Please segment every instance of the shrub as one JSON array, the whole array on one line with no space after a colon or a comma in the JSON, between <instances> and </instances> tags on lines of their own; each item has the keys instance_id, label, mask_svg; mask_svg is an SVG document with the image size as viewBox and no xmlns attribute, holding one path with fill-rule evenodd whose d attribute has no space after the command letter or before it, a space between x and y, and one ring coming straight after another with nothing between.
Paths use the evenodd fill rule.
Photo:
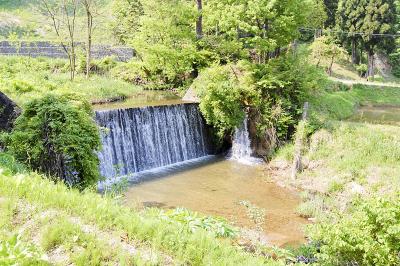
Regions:
<instances>
[{"instance_id":1,"label":"shrub","mask_svg":"<svg viewBox=\"0 0 400 266\"><path fill-rule=\"evenodd\" d=\"M253 98L254 88L251 74L248 70L246 65L237 64L237 65L230 64L223 66L216 65L203 71L195 81L193 86L202 100L200 104L200 109L208 123L216 128L218 132L218 136L222 138L226 132L232 132L243 120L245 115L244 108L247 100Z\"/></svg>"},{"instance_id":2,"label":"shrub","mask_svg":"<svg viewBox=\"0 0 400 266\"><path fill-rule=\"evenodd\" d=\"M365 199L360 199L355 203L354 210L351 214L337 214L334 222L328 221L315 226L311 234L312 238L321 243L321 253L317 255L320 264L325 265L400 265L400 259L399 255L400 249L400 194L393 196L378 197L365 201Z\"/></svg>"},{"instance_id":3,"label":"shrub","mask_svg":"<svg viewBox=\"0 0 400 266\"><path fill-rule=\"evenodd\" d=\"M60 178L71 185L78 185L83 187L97 182L99 177L98 164L98 159L95 152L100 146L100 137L96 126L92 118L92 113L90 107L87 102L82 102L77 100L72 96L62 96L48 95L41 98L33 100L26 105L22 114L16 121L14 130L6 139L7 148L15 155L17 159L29 165L34 169L42 172L54 177Z\"/></svg>"}]
</instances>

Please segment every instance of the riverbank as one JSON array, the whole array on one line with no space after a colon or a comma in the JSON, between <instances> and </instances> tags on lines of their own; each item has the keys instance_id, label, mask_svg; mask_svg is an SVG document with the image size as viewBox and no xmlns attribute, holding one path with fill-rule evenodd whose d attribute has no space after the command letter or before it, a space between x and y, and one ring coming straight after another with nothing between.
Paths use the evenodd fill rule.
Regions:
<instances>
[{"instance_id":1,"label":"riverbank","mask_svg":"<svg viewBox=\"0 0 400 266\"><path fill-rule=\"evenodd\" d=\"M298 208L298 213L314 222L324 221L332 212L351 212L351 207L356 197L370 198L379 195L389 195L399 190L400 184L398 177L400 170L400 137L398 133L399 128L396 119L400 120L400 114L390 114L386 112L397 112L395 106L400 106L400 89L371 87L358 85L347 91L331 92L325 92L319 97L312 99L311 123L310 128L320 127L308 139L303 156L304 171L298 175L295 180L290 179L294 146L290 144L282 148L267 167L267 172L270 179L285 187L294 188L302 190L303 203ZM357 108L364 105L379 107L369 107L369 112L376 111L377 115L370 114L370 119L364 115L360 118L360 113L356 113ZM377 121L376 117L381 117L382 121Z\"/></svg>"},{"instance_id":2,"label":"riverbank","mask_svg":"<svg viewBox=\"0 0 400 266\"><path fill-rule=\"evenodd\" d=\"M18 263L24 260L28 263L35 261L42 261L41 266L56 262L66 265L72 263L78 264L82 263L96 265L101 263L147 265L169 265L184 264L207 265L211 264L232 265L280 265L279 261L269 260L265 257L244 252L228 237L217 237L215 232L199 228L193 231L188 216L187 223L178 223L168 219L168 216L156 215L154 210L139 212L127 207L122 207L117 198L103 197L96 193L87 191L83 193L69 189L61 183L55 184L51 181L34 173L16 174L2 168L0 176L0 205L1 239L9 239L3 244L8 245L9 260L14 256L18 256ZM213 223L211 219L207 222Z\"/></svg>"}]
</instances>

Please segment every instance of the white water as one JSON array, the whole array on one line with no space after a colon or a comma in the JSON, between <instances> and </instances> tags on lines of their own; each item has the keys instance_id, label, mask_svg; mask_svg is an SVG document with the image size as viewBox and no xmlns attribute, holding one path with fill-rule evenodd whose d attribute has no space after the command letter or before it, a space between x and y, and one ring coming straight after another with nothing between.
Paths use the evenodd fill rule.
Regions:
<instances>
[{"instance_id":1,"label":"white water","mask_svg":"<svg viewBox=\"0 0 400 266\"><path fill-rule=\"evenodd\" d=\"M262 160L258 158L252 156L251 142L248 129L248 119L247 114L241 126L235 130L235 133L233 139L232 148L228 156L230 160L234 160L240 163L248 165L261 164Z\"/></svg>"},{"instance_id":2,"label":"white water","mask_svg":"<svg viewBox=\"0 0 400 266\"><path fill-rule=\"evenodd\" d=\"M206 156L213 153L212 148L209 142L209 137L200 113L196 104L182 104L177 105L124 109L96 112L96 120L99 126L105 129L102 135L103 150L99 152L100 166L100 171L103 176L110 179L120 176L129 176L136 173Z\"/></svg>"}]
</instances>

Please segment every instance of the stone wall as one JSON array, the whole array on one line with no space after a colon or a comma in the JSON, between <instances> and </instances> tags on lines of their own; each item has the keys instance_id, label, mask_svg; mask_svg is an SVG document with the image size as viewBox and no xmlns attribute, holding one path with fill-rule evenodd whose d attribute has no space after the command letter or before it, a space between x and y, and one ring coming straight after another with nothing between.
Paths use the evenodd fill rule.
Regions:
<instances>
[{"instance_id":1,"label":"stone wall","mask_svg":"<svg viewBox=\"0 0 400 266\"><path fill-rule=\"evenodd\" d=\"M15 56L45 57L56 58L67 58L67 55L63 49L61 45L49 42L43 41L28 42L24 41L13 42L7 41L0 41L0 55ZM93 45L92 51L92 55L94 59L101 59L109 56L113 56L119 61L125 62L133 58L134 54L135 54L133 49L129 47L120 46L102 45ZM75 44L81 49L85 50L85 43L79 42Z\"/></svg>"},{"instance_id":2,"label":"stone wall","mask_svg":"<svg viewBox=\"0 0 400 266\"><path fill-rule=\"evenodd\" d=\"M0 131L9 131L13 128L13 124L16 118L20 115L21 111L19 107L10 99L4 94L0 91Z\"/></svg>"}]
</instances>

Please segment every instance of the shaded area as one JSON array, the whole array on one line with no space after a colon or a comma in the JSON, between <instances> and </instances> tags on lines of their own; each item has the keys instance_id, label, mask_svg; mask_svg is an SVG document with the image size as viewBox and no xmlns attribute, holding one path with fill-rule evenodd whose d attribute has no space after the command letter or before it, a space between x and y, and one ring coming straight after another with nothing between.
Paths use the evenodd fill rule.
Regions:
<instances>
[{"instance_id":1,"label":"shaded area","mask_svg":"<svg viewBox=\"0 0 400 266\"><path fill-rule=\"evenodd\" d=\"M15 120L21 113L21 109L9 98L4 94L0 91L0 131L11 131L13 124Z\"/></svg>"}]
</instances>

